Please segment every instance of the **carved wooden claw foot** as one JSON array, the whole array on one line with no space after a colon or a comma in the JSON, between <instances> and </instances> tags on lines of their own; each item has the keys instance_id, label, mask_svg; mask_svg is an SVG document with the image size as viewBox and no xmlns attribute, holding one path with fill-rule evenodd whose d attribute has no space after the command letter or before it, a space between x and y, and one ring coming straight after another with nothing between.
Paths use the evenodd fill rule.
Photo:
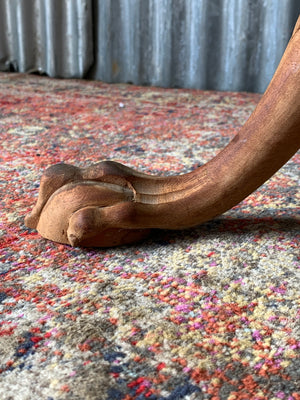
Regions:
<instances>
[{"instance_id":1,"label":"carved wooden claw foot","mask_svg":"<svg viewBox=\"0 0 300 400\"><path fill-rule=\"evenodd\" d=\"M123 177L118 164L110 161L103 161L85 170L68 164L57 164L48 168L42 175L38 200L30 215L25 218L25 223L28 227L37 229L43 237L62 243L70 244L74 246L95 246L104 247L130 243L144 238L150 230L138 229L125 229L120 227L115 223L114 206L118 204L130 204L135 199L135 192L133 188Z\"/></svg>"},{"instance_id":2,"label":"carved wooden claw foot","mask_svg":"<svg viewBox=\"0 0 300 400\"><path fill-rule=\"evenodd\" d=\"M104 161L83 169L62 163L49 167L42 176L38 200L30 215L26 216L25 223L28 227L37 229L42 236L51 240L76 246L97 246L102 247L126 244L140 240L147 236L151 228L178 229L194 226L206 221L224 212L237 204L267 180L284 164L289 160L300 147L300 18L299 18L288 46L269 86L252 115L231 142L213 159L203 166L187 174L162 178L140 173L121 164L110 161Z\"/></svg>"}]
</instances>

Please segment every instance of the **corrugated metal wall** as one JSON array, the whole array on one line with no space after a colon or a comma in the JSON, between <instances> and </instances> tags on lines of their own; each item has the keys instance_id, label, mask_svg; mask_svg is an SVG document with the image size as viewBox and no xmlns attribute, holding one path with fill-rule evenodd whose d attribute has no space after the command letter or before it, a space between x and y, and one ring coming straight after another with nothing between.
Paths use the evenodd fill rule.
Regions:
<instances>
[{"instance_id":1,"label":"corrugated metal wall","mask_svg":"<svg viewBox=\"0 0 300 400\"><path fill-rule=\"evenodd\" d=\"M0 0L0 70L13 70L23 72L36 72L46 73L53 77L83 77L92 65L93 61L92 8L91 0Z\"/></svg>"},{"instance_id":2,"label":"corrugated metal wall","mask_svg":"<svg viewBox=\"0 0 300 400\"><path fill-rule=\"evenodd\" d=\"M0 0L0 70L7 70L45 73L53 77L86 77L111 82L131 82L137 84L155 85L167 87L181 87L226 90L242 90L263 92L270 80L281 57L300 10L300 0Z\"/></svg>"}]
</instances>

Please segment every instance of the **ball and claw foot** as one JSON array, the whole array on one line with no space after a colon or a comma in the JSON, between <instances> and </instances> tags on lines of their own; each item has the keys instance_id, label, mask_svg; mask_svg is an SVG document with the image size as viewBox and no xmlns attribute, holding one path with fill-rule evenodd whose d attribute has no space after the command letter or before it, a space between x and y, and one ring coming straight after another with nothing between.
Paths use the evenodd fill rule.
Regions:
<instances>
[{"instance_id":1,"label":"ball and claw foot","mask_svg":"<svg viewBox=\"0 0 300 400\"><path fill-rule=\"evenodd\" d=\"M120 212L116 218L114 215L114 206L122 203L122 209L126 210L126 203L129 207L134 198L135 194L130 184L124 177L125 173L120 170L121 164L108 161L104 161L85 169L62 163L51 166L44 173L41 179L38 201L30 214L25 217L25 225L30 228L35 229L44 237L56 242L83 247L106 247L122 245L142 240L149 235L150 230L144 229L129 229L118 226L118 220L120 226Z\"/></svg>"}]
</instances>

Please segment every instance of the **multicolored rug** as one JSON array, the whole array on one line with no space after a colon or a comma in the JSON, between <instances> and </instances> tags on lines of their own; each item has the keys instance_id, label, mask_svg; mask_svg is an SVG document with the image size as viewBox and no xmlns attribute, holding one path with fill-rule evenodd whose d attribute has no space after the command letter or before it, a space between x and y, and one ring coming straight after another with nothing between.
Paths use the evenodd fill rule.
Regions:
<instances>
[{"instance_id":1,"label":"multicolored rug","mask_svg":"<svg viewBox=\"0 0 300 400\"><path fill-rule=\"evenodd\" d=\"M300 400L299 223L299 152L270 180L230 212L194 229L173 232L157 231L147 240L135 245L104 249L80 249L49 242L24 226L24 217L35 203L41 174L47 166L61 161L82 166L105 159L113 159L140 170L164 175L187 172L212 158L224 146L248 117L260 98L257 94L150 88L74 80L54 80L43 77L1 73L0 77L1 195L0 258L0 400L186 400L209 399Z\"/></svg>"}]
</instances>

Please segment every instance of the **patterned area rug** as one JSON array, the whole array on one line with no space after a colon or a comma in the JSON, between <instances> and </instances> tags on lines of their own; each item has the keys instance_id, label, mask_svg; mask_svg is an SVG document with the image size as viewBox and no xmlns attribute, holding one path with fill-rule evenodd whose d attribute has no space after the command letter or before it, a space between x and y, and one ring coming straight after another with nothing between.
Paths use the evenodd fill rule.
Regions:
<instances>
[{"instance_id":1,"label":"patterned area rug","mask_svg":"<svg viewBox=\"0 0 300 400\"><path fill-rule=\"evenodd\" d=\"M24 226L24 218L36 201L40 176L46 167L61 161L81 166L107 159L113 159L140 170L161 175L184 173L206 162L225 146L248 117L260 98L257 94L150 88L71 80L54 80L43 77L1 73L0 78L1 192L0 261L0 400L129 400L261 399L300 400L299 227L299 153L262 187L229 212L199 227L183 231L156 231L142 243L117 248L97 249L73 248L48 241Z\"/></svg>"}]
</instances>

